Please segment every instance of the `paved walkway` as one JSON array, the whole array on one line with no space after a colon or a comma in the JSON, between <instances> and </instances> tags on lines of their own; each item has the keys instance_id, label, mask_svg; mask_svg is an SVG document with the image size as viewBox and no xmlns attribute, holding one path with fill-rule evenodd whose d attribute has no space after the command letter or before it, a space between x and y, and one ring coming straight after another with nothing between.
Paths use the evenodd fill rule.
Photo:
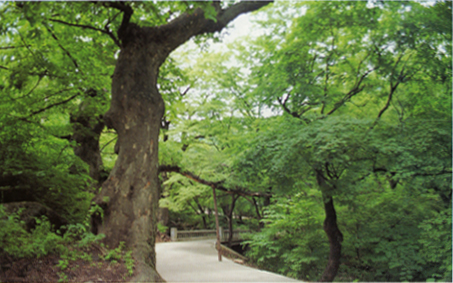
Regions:
<instances>
[{"instance_id":1,"label":"paved walkway","mask_svg":"<svg viewBox=\"0 0 453 283\"><path fill-rule=\"evenodd\" d=\"M215 240L206 240L202 241L156 243L157 266L157 270L162 277L169 282L301 282L296 280L269 272L252 268L238 264L222 256L222 262L218 261L217 251L214 246Z\"/></svg>"}]
</instances>

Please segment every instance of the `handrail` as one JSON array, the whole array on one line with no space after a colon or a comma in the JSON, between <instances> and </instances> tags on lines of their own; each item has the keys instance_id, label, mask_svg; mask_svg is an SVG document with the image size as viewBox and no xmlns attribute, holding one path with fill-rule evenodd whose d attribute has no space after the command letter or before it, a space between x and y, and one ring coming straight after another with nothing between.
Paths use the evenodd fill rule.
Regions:
<instances>
[{"instance_id":1,"label":"handrail","mask_svg":"<svg viewBox=\"0 0 453 283\"><path fill-rule=\"evenodd\" d=\"M177 230L177 228L171 228L170 233L171 231L171 241L187 241L191 240L212 239L216 239L216 230ZM245 230L233 230L233 240L241 240L241 234L248 233L251 231ZM221 226L219 230L221 241L228 239L229 234L229 230L223 230Z\"/></svg>"},{"instance_id":2,"label":"handrail","mask_svg":"<svg viewBox=\"0 0 453 283\"><path fill-rule=\"evenodd\" d=\"M214 230L178 230L178 233L192 234L199 233L212 233L210 232L216 233L216 231Z\"/></svg>"}]
</instances>

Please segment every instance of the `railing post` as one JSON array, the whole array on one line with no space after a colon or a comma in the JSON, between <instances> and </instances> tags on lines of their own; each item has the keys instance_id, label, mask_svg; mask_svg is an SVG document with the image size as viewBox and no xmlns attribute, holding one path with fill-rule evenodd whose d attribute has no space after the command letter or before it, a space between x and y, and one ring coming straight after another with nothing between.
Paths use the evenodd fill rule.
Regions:
<instances>
[{"instance_id":1,"label":"railing post","mask_svg":"<svg viewBox=\"0 0 453 283\"><path fill-rule=\"evenodd\" d=\"M222 261L221 248L221 243L219 227L218 211L217 204L215 188L215 186L212 186L213 192L213 196L215 212L216 230L216 236L217 240L216 244L216 248L218 251L218 260L221 261Z\"/></svg>"},{"instance_id":2,"label":"railing post","mask_svg":"<svg viewBox=\"0 0 453 283\"><path fill-rule=\"evenodd\" d=\"M170 231L171 236L171 240L172 242L176 242L177 240L177 228L173 227L172 227Z\"/></svg>"},{"instance_id":3,"label":"railing post","mask_svg":"<svg viewBox=\"0 0 453 283\"><path fill-rule=\"evenodd\" d=\"M224 232L223 227L219 227L219 229L220 241L224 241L225 236L224 238Z\"/></svg>"}]
</instances>

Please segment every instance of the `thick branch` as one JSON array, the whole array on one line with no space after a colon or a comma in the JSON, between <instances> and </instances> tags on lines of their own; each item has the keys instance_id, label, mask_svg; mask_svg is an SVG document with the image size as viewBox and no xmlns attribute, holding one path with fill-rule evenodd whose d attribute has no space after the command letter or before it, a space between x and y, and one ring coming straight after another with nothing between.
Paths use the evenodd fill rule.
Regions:
<instances>
[{"instance_id":1,"label":"thick branch","mask_svg":"<svg viewBox=\"0 0 453 283\"><path fill-rule=\"evenodd\" d=\"M279 97L277 99L279 103L282 107L284 111L296 118L300 118L301 115L300 115L294 111L291 111L286 105L288 100L290 96L290 94L289 92L287 96L284 100Z\"/></svg>"},{"instance_id":2,"label":"thick branch","mask_svg":"<svg viewBox=\"0 0 453 283\"><path fill-rule=\"evenodd\" d=\"M159 27L159 30L164 34L168 35L169 51L170 52L185 42L192 37L200 34L218 32L222 30L226 25L240 15L260 9L262 7L274 1L245 1L233 5L223 10L218 10L216 21L210 20L205 18L203 9L198 8L191 14L185 13L178 17L174 20L167 24Z\"/></svg>"},{"instance_id":3,"label":"thick branch","mask_svg":"<svg viewBox=\"0 0 453 283\"><path fill-rule=\"evenodd\" d=\"M225 192L229 194L234 194L242 196L263 197L271 197L272 195L267 193L257 192L249 192L244 189L234 190L228 189L221 185L223 183L222 181L218 182L214 182L205 180L188 171L184 171L178 166L164 165L159 166L159 172L173 172L178 173L194 181L211 187L218 190Z\"/></svg>"},{"instance_id":4,"label":"thick branch","mask_svg":"<svg viewBox=\"0 0 453 283\"><path fill-rule=\"evenodd\" d=\"M124 2L104 2L103 5L107 7L111 7L119 10L124 13L123 14L122 22L118 31L118 38L123 39L133 13L134 12L132 8Z\"/></svg>"},{"instance_id":5,"label":"thick branch","mask_svg":"<svg viewBox=\"0 0 453 283\"><path fill-rule=\"evenodd\" d=\"M227 24L233 20L241 14L251 12L259 9L274 1L245 1L236 4L220 12L217 17L217 21L216 26L209 26L205 27L205 32L212 32L219 31L224 28Z\"/></svg>"}]
</instances>

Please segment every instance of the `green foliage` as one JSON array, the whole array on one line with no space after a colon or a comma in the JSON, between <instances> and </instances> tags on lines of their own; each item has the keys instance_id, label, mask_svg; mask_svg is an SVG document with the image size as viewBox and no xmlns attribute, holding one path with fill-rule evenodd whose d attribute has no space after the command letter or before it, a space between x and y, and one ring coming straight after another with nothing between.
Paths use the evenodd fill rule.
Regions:
<instances>
[{"instance_id":1,"label":"green foliage","mask_svg":"<svg viewBox=\"0 0 453 283\"><path fill-rule=\"evenodd\" d=\"M168 227L162 224L163 223L158 223L157 228L160 233L166 233L168 231Z\"/></svg>"},{"instance_id":2,"label":"green foliage","mask_svg":"<svg viewBox=\"0 0 453 283\"><path fill-rule=\"evenodd\" d=\"M134 264L134 260L132 256L132 251L126 251L125 248L125 244L124 242L120 242L118 246L118 247L108 250L105 256L103 256L103 259L111 262L112 263L116 263L121 260L123 260L130 276L131 275L133 274Z\"/></svg>"},{"instance_id":3,"label":"green foliage","mask_svg":"<svg viewBox=\"0 0 453 283\"><path fill-rule=\"evenodd\" d=\"M328 242L322 230L323 208L321 193L334 197L340 229L344 236L342 261L337 279L343 281L417 281L448 279L451 263L451 223L446 219L451 205L451 27L442 23L451 23L451 4L439 2L431 6L413 2L331 2L276 3L258 23L264 30L264 35L239 41L224 52L215 51L196 59L197 63L186 71L196 91L188 101L183 117L169 132L168 156L172 158L170 164L177 164L205 179L219 181L229 188L249 188L254 191L273 193L273 204L265 208L264 228L249 239L249 256L265 268L304 280L319 280L328 258ZM179 215L196 212L190 208L196 197L208 198L196 185L179 176L170 176L167 182L171 189L168 195ZM328 184L321 187L316 178L320 173ZM262 210L265 202L260 199L258 206ZM293 231L305 231L302 237ZM305 224L304 219L317 219Z\"/></svg>"},{"instance_id":4,"label":"green foliage","mask_svg":"<svg viewBox=\"0 0 453 283\"><path fill-rule=\"evenodd\" d=\"M394 190L387 188L379 187L379 180L373 178L367 182L360 194L355 197L355 205L346 207L339 211L339 221L343 228L345 241L343 244L344 250L343 254L344 262L340 273L344 274L346 281L348 277L365 281L375 280L380 281L423 281L433 275L433 270L429 270L425 255L419 252L423 249L419 242L422 237L422 230L419 226L421 222L428 221L434 213L433 208L438 208L441 203L439 198L430 194L420 194L416 195L408 188L400 187ZM446 230L450 228L442 227Z\"/></svg>"},{"instance_id":5,"label":"green foliage","mask_svg":"<svg viewBox=\"0 0 453 283\"><path fill-rule=\"evenodd\" d=\"M452 224L452 210L450 206L449 208L435 213L429 218L423 221L418 227L422 229L419 241L421 248L420 253L426 263L425 273L433 279L440 281L448 282L452 280L452 244L451 246L452 238L451 230Z\"/></svg>"},{"instance_id":6,"label":"green foliage","mask_svg":"<svg viewBox=\"0 0 453 283\"><path fill-rule=\"evenodd\" d=\"M451 208L442 208L441 198L428 194L422 194L415 198L410 189L401 188L394 190L379 186L379 179L370 178L356 196L353 202L346 205L337 205L339 226L344 235L342 264L337 277L337 281L424 281L430 278L442 281L448 281L451 275ZM258 233L252 234L247 242L251 249L246 255L263 268L302 280L317 280L327 263L328 245L322 226L324 215L322 208L322 199L319 191L305 188L303 193L299 193L292 196L278 199L266 209L264 222L266 226ZM436 212L432 208L441 209L441 212Z\"/></svg>"},{"instance_id":7,"label":"green foliage","mask_svg":"<svg viewBox=\"0 0 453 283\"><path fill-rule=\"evenodd\" d=\"M334 196L338 217L338 224L344 236L342 261L337 280L400 281L451 280L451 102L451 2L441 1L428 5L417 2L381 2L326 1L320 2L276 2L257 23L264 31L262 36L248 38L229 46L229 50L190 56L188 51L179 51L161 67L158 85L166 103L159 153L160 164L180 166L181 170L231 189L273 193L271 204L264 198L240 197L234 210L235 224L259 229L258 216L265 210L261 231L251 235L249 256L262 267L304 280L318 280L327 262L328 242L321 225L324 218L322 194ZM0 206L0 248L15 256L41 256L51 252L61 252L60 268L64 270L73 259L90 259L85 252L73 252L68 246L83 249L102 238L88 233L90 216L104 212L90 202L95 192L91 188L86 166L74 153L75 143L68 140L68 136L83 130L78 123L71 123L71 116L86 115L91 125L105 113L109 98L111 76L119 48L108 32L118 30L122 20L116 10L105 7L103 3L73 2L11 3L1 5L0 46L0 87L2 94L0 101L0 178L19 180L18 188L29 189L38 201L50 207L70 222L63 237L54 232L46 219L37 219L37 227L28 234L18 214L7 214ZM185 228L210 228L214 226L211 188L174 173L162 174L163 188L161 205L169 208L172 223ZM215 20L217 13L212 2L184 1L130 2L135 11L131 20L145 26L161 25L184 12L191 13L201 7L207 19ZM116 160L113 150L117 136L113 131L104 131L99 140L105 167L110 170ZM125 252L123 244L107 252L105 259L114 262L123 259L130 275L133 271L134 262L130 251ZM222 227L227 222L223 214L231 203L231 195L218 193ZM324 176L328 186L319 186L318 175ZM1 189L11 189L10 183L0 183ZM195 38L200 42L214 35ZM68 280L63 272L60 280ZM221 6L234 4L226 1Z\"/></svg>"},{"instance_id":8,"label":"green foliage","mask_svg":"<svg viewBox=\"0 0 453 283\"><path fill-rule=\"evenodd\" d=\"M63 272L59 272L58 275L59 275L59 279L58 282L68 282L68 276Z\"/></svg>"},{"instance_id":9,"label":"green foliage","mask_svg":"<svg viewBox=\"0 0 453 283\"><path fill-rule=\"evenodd\" d=\"M79 259L90 262L92 261L91 254L85 251L84 248L89 248L92 244L97 243L105 236L103 234L95 235L85 232L80 227L68 227L69 235L64 237L72 246L64 250L59 257L61 258L56 266L60 268L61 272L59 274L61 282L67 280L67 275L63 272L69 265L69 263ZM132 256L132 251L125 251L125 242L120 242L119 246L115 248L105 250L105 255L100 258L104 260L108 261L112 264L116 264L120 261L122 261L128 271L129 276L132 276L134 271L135 262ZM80 240L74 240L80 237Z\"/></svg>"},{"instance_id":10,"label":"green foliage","mask_svg":"<svg viewBox=\"0 0 453 283\"><path fill-rule=\"evenodd\" d=\"M7 214L4 209L3 205L0 205L0 221L2 228L0 232L0 249L9 254L16 257L39 257L55 252L62 252L65 248L63 239L51 231L51 224L44 216L36 219L36 227L29 233L26 231L24 223L21 223L20 218L20 213Z\"/></svg>"},{"instance_id":11,"label":"green foliage","mask_svg":"<svg viewBox=\"0 0 453 283\"><path fill-rule=\"evenodd\" d=\"M72 224L83 223L95 192L91 187L92 182L88 175L88 166L73 153L76 145L71 136L86 131L74 117L87 117L88 126L93 126L107 110L111 77L115 61L114 55L118 48L110 38L95 30L78 28L73 25L90 25L104 29L107 20L110 28L118 27L121 20L99 4L57 3L9 3L2 6L2 28L0 32L0 55L2 97L0 101L0 168L2 172L1 178L13 177L17 182L11 183L0 181L0 186L10 189L27 189L34 200L48 206ZM75 24L70 26L64 23Z\"/></svg>"},{"instance_id":12,"label":"green foliage","mask_svg":"<svg viewBox=\"0 0 453 283\"><path fill-rule=\"evenodd\" d=\"M24 222L20 220L21 211L15 213L9 214L5 212L3 205L0 205L0 220L2 228L0 232L0 249L10 255L18 258L25 257L38 257L46 255L50 253L56 253L60 254L64 257L69 254L71 245L81 248L87 247L103 238L103 234L95 235L91 234L83 224L71 224L60 228L67 231L62 237L59 230L55 232L48 219L44 215L40 218L36 218L36 226L32 231L27 232Z\"/></svg>"},{"instance_id":13,"label":"green foliage","mask_svg":"<svg viewBox=\"0 0 453 283\"><path fill-rule=\"evenodd\" d=\"M308 188L306 193L298 193L290 198L283 197L276 199L274 204L266 208L264 221L265 227L258 233L251 234L251 239L245 242L250 245L250 250L246 255L261 267L287 276L311 281L316 280L326 264L326 260L325 256L328 251L328 245L325 240L325 236L322 230L323 213L321 204L322 200L319 192Z\"/></svg>"},{"instance_id":14,"label":"green foliage","mask_svg":"<svg viewBox=\"0 0 453 283\"><path fill-rule=\"evenodd\" d=\"M132 256L132 251L129 251L125 253L124 258L125 265L128 271L128 273L131 277L133 275L134 265L135 267L135 262Z\"/></svg>"},{"instance_id":15,"label":"green foliage","mask_svg":"<svg viewBox=\"0 0 453 283\"><path fill-rule=\"evenodd\" d=\"M91 191L85 189L89 183L89 177L85 174L68 174L71 168L84 168L85 166L79 159L74 156L68 142L59 140L42 133L40 129L24 123L9 124L12 120L4 120L0 124L3 129L0 135L0 154L2 161L0 165L4 177L13 176L22 188L29 189L38 201L52 208L63 217L74 223L83 220L89 207L90 200L93 195Z\"/></svg>"}]
</instances>

